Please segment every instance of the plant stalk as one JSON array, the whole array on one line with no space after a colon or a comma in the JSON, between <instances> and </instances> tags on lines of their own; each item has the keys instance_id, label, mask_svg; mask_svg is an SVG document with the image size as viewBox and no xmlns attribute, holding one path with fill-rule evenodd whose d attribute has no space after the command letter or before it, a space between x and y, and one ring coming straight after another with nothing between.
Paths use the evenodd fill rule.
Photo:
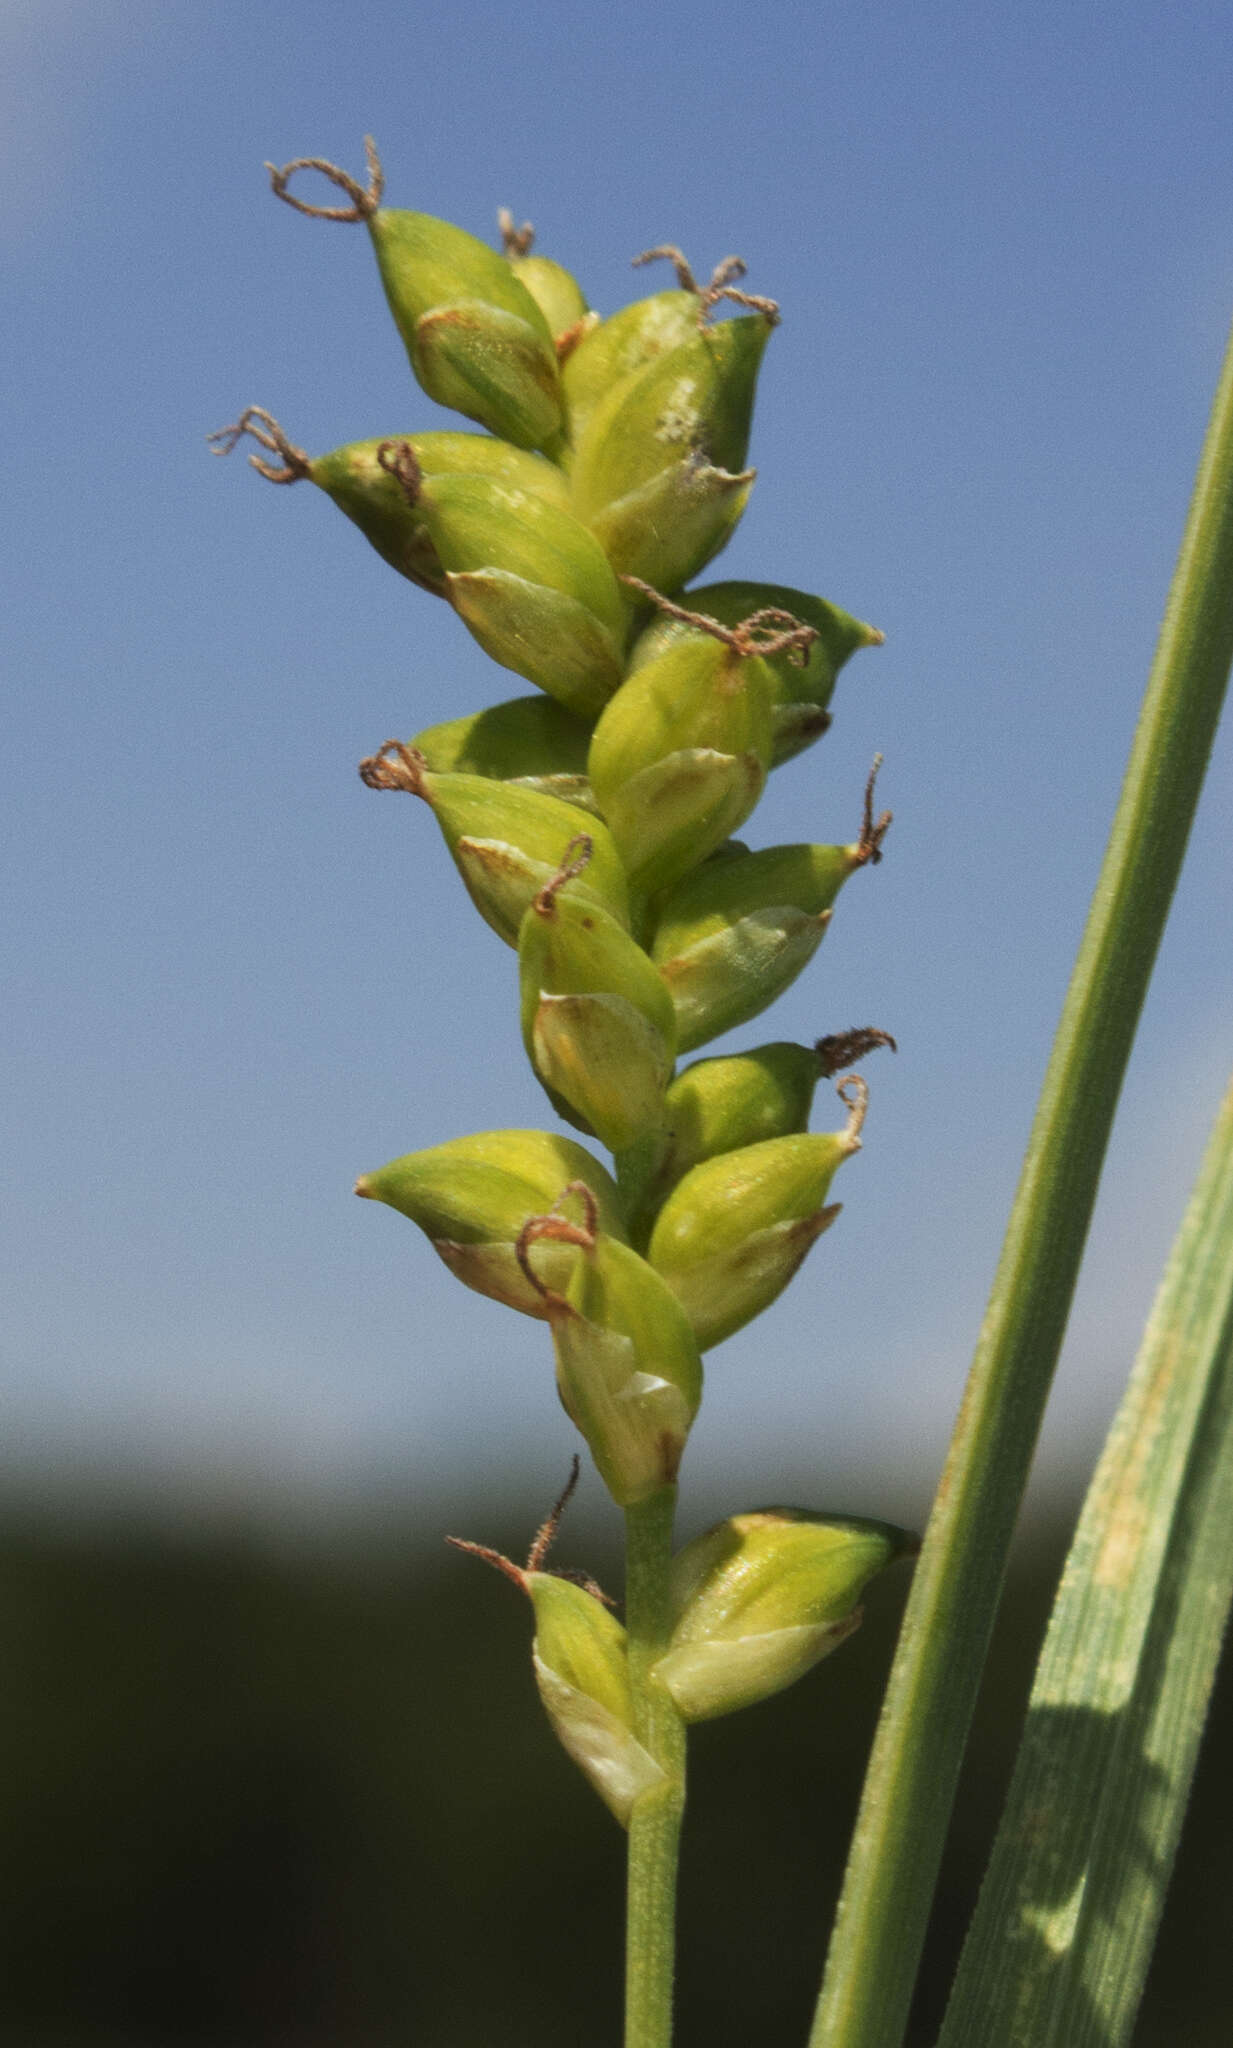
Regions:
<instances>
[{"instance_id":1,"label":"plant stalk","mask_svg":"<svg viewBox=\"0 0 1233 2048\"><path fill-rule=\"evenodd\" d=\"M1053 1048L982 1332L917 1570L866 1783L809 2048L898 2048L905 2027L955 1786L1018 1510L1067 1318L1112 1121L1137 1022L1182 860L1220 712L1233 648L1233 338L1216 395L1165 617L1110 838Z\"/></svg>"},{"instance_id":2,"label":"plant stalk","mask_svg":"<svg viewBox=\"0 0 1233 2048\"><path fill-rule=\"evenodd\" d=\"M626 1511L627 1547L626 1623L636 1736L665 1772L666 1782L637 1800L630 1819L628 1846L625 2048L669 2048L672 2040L676 1881L680 1832L685 1798L685 1726L666 1691L651 1680L650 1671L666 1650L672 1629L669 1584L676 1488L668 1487Z\"/></svg>"}]
</instances>

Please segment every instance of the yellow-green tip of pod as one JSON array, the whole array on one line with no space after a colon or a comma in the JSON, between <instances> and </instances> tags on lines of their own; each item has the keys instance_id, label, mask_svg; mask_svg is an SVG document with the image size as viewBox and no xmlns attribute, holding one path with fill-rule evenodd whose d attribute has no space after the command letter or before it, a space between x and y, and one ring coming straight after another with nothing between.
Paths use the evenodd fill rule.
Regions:
<instances>
[{"instance_id":1,"label":"yellow-green tip of pod","mask_svg":"<svg viewBox=\"0 0 1233 2048\"><path fill-rule=\"evenodd\" d=\"M356 1182L356 1194L385 1203L418 1224L448 1268L469 1287L541 1320L547 1317L544 1288L568 1285L574 1257L563 1247L546 1246L538 1262L539 1285L532 1285L516 1255L517 1240L528 1218L548 1210L564 1196L564 1213L579 1220L593 1212L598 1228L616 1239L626 1237L622 1203L615 1182L602 1164L582 1146L560 1134L518 1129L478 1133L404 1155ZM592 1208L563 1191L583 1180L588 1186Z\"/></svg>"},{"instance_id":2,"label":"yellow-green tip of pod","mask_svg":"<svg viewBox=\"0 0 1233 2048\"><path fill-rule=\"evenodd\" d=\"M579 325L587 319L589 307L582 289L575 277L559 263L533 251L534 230L529 221L518 227L509 209L503 208L497 213L505 256L517 281L534 300L543 316L560 358L564 338L573 334L577 341Z\"/></svg>"},{"instance_id":3,"label":"yellow-green tip of pod","mask_svg":"<svg viewBox=\"0 0 1233 2048\"><path fill-rule=\"evenodd\" d=\"M629 899L624 868L607 827L591 813L549 791L481 773L455 772L434 773L418 749L392 740L360 764L360 776L371 788L400 790L420 796L430 805L470 897L486 922L507 944L516 947L523 918L534 896L556 877L567 848L582 833L590 840L591 857L585 868L562 885L569 894L577 893L605 908L620 924L629 921Z\"/></svg>"}]
</instances>

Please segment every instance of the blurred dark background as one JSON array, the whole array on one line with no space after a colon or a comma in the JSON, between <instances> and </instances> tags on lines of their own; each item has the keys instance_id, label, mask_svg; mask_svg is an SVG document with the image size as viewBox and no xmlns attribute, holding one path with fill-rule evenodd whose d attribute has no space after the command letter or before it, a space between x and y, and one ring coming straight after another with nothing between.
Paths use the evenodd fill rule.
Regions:
<instances>
[{"instance_id":1,"label":"blurred dark background","mask_svg":"<svg viewBox=\"0 0 1233 2048\"><path fill-rule=\"evenodd\" d=\"M623 1837L549 1736L528 1669L529 1612L509 1584L445 1548L417 1514L320 1523L311 1538L280 1539L254 1525L183 1526L120 1500L99 1514L10 1506L0 1531L10 1682L3 1693L5 1894L0 2040L23 2048L557 2048L619 2041ZM683 1874L679 2048L804 2041L821 1951L907 1577L903 1566L872 1590L865 1629L841 1652L780 1699L695 1731ZM911 2040L932 2043L1007 1769L1067 1527L1056 1513L1021 1541L971 1751ZM1227 1878L1233 1697L1226 1679L1216 1698L1180 1863L1137 2044L1227 2042L1233 1902ZM459 1503L449 1525L519 1553L534 1519L495 1509L491 1496ZM585 1562L615 1587L620 1565L582 1521L561 1540L561 1562Z\"/></svg>"}]
</instances>

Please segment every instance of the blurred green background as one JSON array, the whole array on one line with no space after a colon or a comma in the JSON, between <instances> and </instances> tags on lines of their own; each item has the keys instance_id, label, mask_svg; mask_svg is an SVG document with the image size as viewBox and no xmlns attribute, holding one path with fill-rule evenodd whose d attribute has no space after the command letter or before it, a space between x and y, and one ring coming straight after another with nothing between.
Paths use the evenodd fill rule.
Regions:
<instances>
[{"instance_id":1,"label":"blurred green background","mask_svg":"<svg viewBox=\"0 0 1233 2048\"><path fill-rule=\"evenodd\" d=\"M3 2042L20 2048L493 2048L601 2048L619 2041L623 1837L552 1740L534 1693L528 1659L529 1613L510 1584L445 1548L417 1517L319 1523L314 1542L276 1540L256 1526L179 1527L120 1501L92 1516L10 1511L0 1539L10 1663L20 1682L4 1690ZM679 2048L803 2042L821 1949L906 1579L902 1566L871 1590L865 1629L789 1694L695 1732L683 1872ZM1226 1875L1233 1690L1218 1694L1162 1944L1136 2041L1144 2048L1227 2042L1233 1897ZM969 1763L911 2041L931 2043L1019 1724L1030 1667L1065 1535L1061 1519L1037 1523L1019 1553ZM491 1495L458 1505L451 1526L521 1553L531 1520L494 1508ZM591 1565L614 1588L620 1571L603 1533L581 1519L562 1534L560 1562Z\"/></svg>"}]
</instances>

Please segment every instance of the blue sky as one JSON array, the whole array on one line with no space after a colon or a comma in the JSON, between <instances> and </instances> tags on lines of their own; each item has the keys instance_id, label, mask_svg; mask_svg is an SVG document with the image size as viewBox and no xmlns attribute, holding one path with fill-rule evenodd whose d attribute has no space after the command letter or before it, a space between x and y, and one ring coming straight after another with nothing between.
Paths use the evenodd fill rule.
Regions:
<instances>
[{"instance_id":1,"label":"blue sky","mask_svg":"<svg viewBox=\"0 0 1233 2048\"><path fill-rule=\"evenodd\" d=\"M723 570L814 588L886 629L887 643L846 670L826 742L775 776L756 839L850 838L874 749L896 820L883 867L854 881L814 968L739 1044L874 1022L898 1034L900 1058L873 1060L866 1151L843 1174L844 1216L775 1310L715 1353L688 1471L699 1497L730 1506L785 1495L909 1516L926 1501L963 1381L1050 1036L1119 781L1233 303L1227 11L1217 6L614 6L602 9L214 4L9 4L0 13L0 222L10 334L2 548L11 583L5 817L4 1367L11 1483L140 1481L167 1500L248 1501L288 1511L322 1494L436 1500L464 1481L549 1492L572 1448L540 1329L461 1291L408 1224L349 1195L356 1172L467 1129L552 1121L517 1043L514 962L470 912L425 811L363 791L353 764L383 738L518 692L439 605L393 577L315 491L271 491L238 462L210 462L203 435L260 401L307 447L447 422L412 383L361 233L302 220L269 198L261 160L320 152L358 168L366 129L382 145L390 198L486 233L505 202L609 311L640 290L628 257L667 238L705 267L735 249L785 312L764 367L752 455L761 479ZM1095 1441L1128 1361L1233 1051L1229 734L1220 746L1132 1072L1048 1442L1055 1469Z\"/></svg>"}]
</instances>

